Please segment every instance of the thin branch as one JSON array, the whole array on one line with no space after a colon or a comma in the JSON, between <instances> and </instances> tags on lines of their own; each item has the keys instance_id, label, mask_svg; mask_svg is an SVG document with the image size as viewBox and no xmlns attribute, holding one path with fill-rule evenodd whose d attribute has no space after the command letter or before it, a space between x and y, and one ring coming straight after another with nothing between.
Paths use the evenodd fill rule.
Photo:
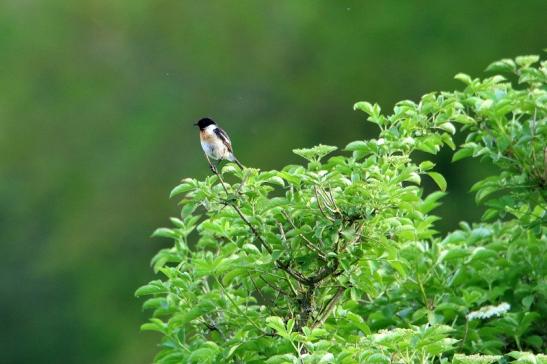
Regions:
<instances>
[{"instance_id":1,"label":"thin branch","mask_svg":"<svg viewBox=\"0 0 547 364\"><path fill-rule=\"evenodd\" d=\"M228 198L229 193L225 185L225 183L217 169L212 164L206 153L205 155L212 172L218 177L224 190L225 190L227 196Z\"/></svg>"},{"instance_id":2,"label":"thin branch","mask_svg":"<svg viewBox=\"0 0 547 364\"><path fill-rule=\"evenodd\" d=\"M289 274L285 272L286 278L290 288L291 288L291 292L295 295L293 296L298 296L298 293L292 283L288 275Z\"/></svg>"},{"instance_id":3,"label":"thin branch","mask_svg":"<svg viewBox=\"0 0 547 364\"><path fill-rule=\"evenodd\" d=\"M300 272L294 270L286 263L276 260L275 265L288 273L288 274L301 283L309 285L308 279L303 276ZM267 251L271 254L273 253L272 247L267 244L254 227L247 219L236 205L231 205L236 211L242 219L248 226L252 231L256 238L263 244Z\"/></svg>"},{"instance_id":4,"label":"thin branch","mask_svg":"<svg viewBox=\"0 0 547 364\"><path fill-rule=\"evenodd\" d=\"M277 267L281 268L283 270L299 282L303 284L308 286L313 284L312 282L301 273L292 269L289 265L289 264L282 262L278 260L278 261L275 262Z\"/></svg>"},{"instance_id":5,"label":"thin branch","mask_svg":"<svg viewBox=\"0 0 547 364\"><path fill-rule=\"evenodd\" d=\"M318 247L305 236L303 234L299 233L298 235L305 241L305 245L311 250L317 253L319 258L323 261L326 262L327 260L325 254L321 251L322 250ZM294 230L298 230L294 223L286 212L283 211L281 212L284 216L289 222L293 228ZM284 231L282 236L284 237ZM282 225L281 228L282 230Z\"/></svg>"},{"instance_id":6,"label":"thin branch","mask_svg":"<svg viewBox=\"0 0 547 364\"><path fill-rule=\"evenodd\" d=\"M263 301L266 301L266 299L259 287L256 284L256 283L252 277L253 276L249 276L250 279L255 289L261 297Z\"/></svg>"},{"instance_id":7,"label":"thin branch","mask_svg":"<svg viewBox=\"0 0 547 364\"><path fill-rule=\"evenodd\" d=\"M339 287L337 291L334 296L330 299L325 308L323 309L318 318L312 325L312 329L317 327L318 326L323 324L328 318L335 307L338 301L342 296L345 291L346 287Z\"/></svg>"},{"instance_id":8,"label":"thin branch","mask_svg":"<svg viewBox=\"0 0 547 364\"><path fill-rule=\"evenodd\" d=\"M305 245L311 250L317 253L319 259L325 262L327 261L326 257L318 247L317 247L302 234L299 234L300 237L305 241Z\"/></svg>"},{"instance_id":9,"label":"thin branch","mask_svg":"<svg viewBox=\"0 0 547 364\"><path fill-rule=\"evenodd\" d=\"M325 207L330 211L333 213L339 214L338 208L334 202L333 207L329 206L329 204L325 203ZM326 192L321 188L322 189L318 189L323 198L323 201L326 202L330 199ZM332 204L332 201L331 202Z\"/></svg>"},{"instance_id":10,"label":"thin branch","mask_svg":"<svg viewBox=\"0 0 547 364\"><path fill-rule=\"evenodd\" d=\"M331 188L329 187L328 191L326 192L328 192L328 196L329 196L332 202L332 203L336 209L337 211L341 211L340 210L337 205L336 202L336 201L333 196Z\"/></svg>"},{"instance_id":11,"label":"thin branch","mask_svg":"<svg viewBox=\"0 0 547 364\"><path fill-rule=\"evenodd\" d=\"M258 277L271 288L279 293L280 293L286 296L289 296L289 293L288 293L280 288L279 288L275 286L270 282L265 279L264 277L260 276Z\"/></svg>"},{"instance_id":12,"label":"thin branch","mask_svg":"<svg viewBox=\"0 0 547 364\"><path fill-rule=\"evenodd\" d=\"M257 330L263 334L267 334L267 333L263 331L260 327L244 313L226 291L225 288L218 278L215 276L214 278L221 288L223 292L232 304L239 314L246 318Z\"/></svg>"},{"instance_id":13,"label":"thin branch","mask_svg":"<svg viewBox=\"0 0 547 364\"><path fill-rule=\"evenodd\" d=\"M251 230L255 236L271 255L273 252L273 250L271 246L267 243L265 241L254 227L243 214L239 208L239 207L233 204L230 204L238 214L241 218Z\"/></svg>"},{"instance_id":14,"label":"thin branch","mask_svg":"<svg viewBox=\"0 0 547 364\"><path fill-rule=\"evenodd\" d=\"M331 217L326 214L321 205L319 196L317 191L317 187L315 186L314 185L314 190L316 198L317 203L320 211L325 218L332 222L336 221Z\"/></svg>"}]
</instances>

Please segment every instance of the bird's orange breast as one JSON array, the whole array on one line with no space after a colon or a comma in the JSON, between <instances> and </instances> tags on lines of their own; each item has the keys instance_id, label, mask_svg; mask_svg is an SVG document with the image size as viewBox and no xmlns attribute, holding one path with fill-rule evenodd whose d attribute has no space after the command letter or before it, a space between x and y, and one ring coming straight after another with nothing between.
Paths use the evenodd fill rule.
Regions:
<instances>
[{"instance_id":1,"label":"bird's orange breast","mask_svg":"<svg viewBox=\"0 0 547 364\"><path fill-rule=\"evenodd\" d=\"M213 143L214 142L216 138L210 133L205 130L201 130L200 133L200 140L204 142L211 143Z\"/></svg>"}]
</instances>

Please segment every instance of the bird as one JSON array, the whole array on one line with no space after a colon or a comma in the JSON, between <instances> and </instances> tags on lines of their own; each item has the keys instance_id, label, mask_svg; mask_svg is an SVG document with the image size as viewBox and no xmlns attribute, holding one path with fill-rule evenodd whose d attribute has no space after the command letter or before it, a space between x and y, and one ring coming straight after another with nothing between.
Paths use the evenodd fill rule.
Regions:
<instances>
[{"instance_id":1,"label":"bird","mask_svg":"<svg viewBox=\"0 0 547 364\"><path fill-rule=\"evenodd\" d=\"M202 148L209 162L211 168L214 173L218 173L216 169L222 160L227 160L236 163L242 170L244 167L234 155L231 141L228 135L224 130L217 126L216 122L210 118L205 117L197 121L194 125L199 127L200 133L200 140ZM211 158L218 161L215 167L213 166L208 159Z\"/></svg>"}]
</instances>

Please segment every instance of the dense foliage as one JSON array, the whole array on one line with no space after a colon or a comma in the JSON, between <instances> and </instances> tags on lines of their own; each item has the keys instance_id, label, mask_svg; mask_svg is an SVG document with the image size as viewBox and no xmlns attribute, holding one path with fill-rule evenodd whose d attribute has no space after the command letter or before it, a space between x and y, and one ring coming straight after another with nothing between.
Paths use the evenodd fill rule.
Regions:
<instances>
[{"instance_id":1,"label":"dense foliage","mask_svg":"<svg viewBox=\"0 0 547 364\"><path fill-rule=\"evenodd\" d=\"M141 328L162 333L162 348L155 361L159 363L210 363L214 362L255 363L420 363L433 362L476 363L545 361L547 308L545 210L547 111L547 64L534 55L495 62L487 69L497 74L481 81L460 73L455 77L465 83L465 90L425 94L419 102L404 101L397 103L391 115L382 114L379 105L361 101L354 106L380 128L378 139L353 141L346 146L347 153L325 158L338 148L324 145L293 151L307 161L306 165L288 165L280 171L241 170L230 164L204 180L186 179L172 191L171 196L181 196L181 217L170 219L175 227L158 229L154 235L173 239L174 247L160 251L153 259L154 270L165 276L138 289L137 296L149 296L143 307L153 310L153 318ZM461 228L441 238L435 230L433 210L438 206L448 184L430 159L416 161L425 154L434 155L445 145L454 150L453 161L472 156L494 164L500 172L473 185L477 202L487 207L480 223L461 223ZM422 178L431 178L441 190L425 195L421 185ZM457 148L452 138L457 131L465 135L465 143Z\"/></svg>"}]
</instances>

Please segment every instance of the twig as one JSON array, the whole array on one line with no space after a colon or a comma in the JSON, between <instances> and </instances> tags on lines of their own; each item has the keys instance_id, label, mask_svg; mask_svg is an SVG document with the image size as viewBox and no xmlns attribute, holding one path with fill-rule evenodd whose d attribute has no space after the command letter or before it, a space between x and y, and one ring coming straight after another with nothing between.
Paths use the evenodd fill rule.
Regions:
<instances>
[{"instance_id":1,"label":"twig","mask_svg":"<svg viewBox=\"0 0 547 364\"><path fill-rule=\"evenodd\" d=\"M332 222L336 221L331 217L326 214L321 205L319 196L317 191L317 187L315 186L314 185L314 190L318 206L320 211L325 218Z\"/></svg>"},{"instance_id":2,"label":"twig","mask_svg":"<svg viewBox=\"0 0 547 364\"><path fill-rule=\"evenodd\" d=\"M327 190L328 194L328 195L330 198L334 207L335 207L338 212L341 210L337 207L336 201L333 196L331 188L329 186L328 192Z\"/></svg>"},{"instance_id":3,"label":"twig","mask_svg":"<svg viewBox=\"0 0 547 364\"><path fill-rule=\"evenodd\" d=\"M215 276L214 278L221 288L223 292L232 304L239 314L246 318L257 330L263 334L268 334L265 332L253 321L244 313L226 291L225 288L218 278Z\"/></svg>"},{"instance_id":4,"label":"twig","mask_svg":"<svg viewBox=\"0 0 547 364\"><path fill-rule=\"evenodd\" d=\"M335 308L336 304L341 297L345 291L345 287L339 287L337 291L333 297L331 298L326 306L322 311L319 316L318 320L317 320L313 323L311 327L312 329L317 327L317 326L321 325L327 320L331 313L334 308Z\"/></svg>"},{"instance_id":5,"label":"twig","mask_svg":"<svg viewBox=\"0 0 547 364\"><path fill-rule=\"evenodd\" d=\"M266 301L266 299L259 287L257 286L253 278L251 277L253 276L249 276L250 280L251 280L252 284L256 290L263 300L264 301Z\"/></svg>"},{"instance_id":6,"label":"twig","mask_svg":"<svg viewBox=\"0 0 547 364\"><path fill-rule=\"evenodd\" d=\"M282 240L282 242L288 250L290 255L292 251L291 248L291 247L286 237L285 230L284 232L283 226L279 221L277 224L279 229Z\"/></svg>"},{"instance_id":7,"label":"twig","mask_svg":"<svg viewBox=\"0 0 547 364\"><path fill-rule=\"evenodd\" d=\"M318 247L317 247L302 234L299 234L300 238L301 236L305 242L305 245L311 250L317 253L319 259L325 262L327 261L326 257L321 251Z\"/></svg>"},{"instance_id":8,"label":"twig","mask_svg":"<svg viewBox=\"0 0 547 364\"><path fill-rule=\"evenodd\" d=\"M264 282L271 288L279 293L286 295L284 296L289 296L289 294L285 291L280 288L279 288L275 286L270 282L265 279L264 277L260 276L258 277Z\"/></svg>"},{"instance_id":9,"label":"twig","mask_svg":"<svg viewBox=\"0 0 547 364\"><path fill-rule=\"evenodd\" d=\"M265 242L258 232L254 227L243 214L239 208L239 207L233 204L231 204L231 205L241 218L251 230L255 236L271 255L273 252L273 250L271 246L269 246L269 244Z\"/></svg>"},{"instance_id":10,"label":"twig","mask_svg":"<svg viewBox=\"0 0 547 364\"><path fill-rule=\"evenodd\" d=\"M325 254L322 252L320 248L319 248L305 236L303 234L299 233L298 235L304 240L307 247L311 250L317 253L320 259L325 262L327 261ZM293 228L294 230L298 230L294 223L290 218L286 212L283 211L281 212L284 216L289 222ZM284 231L282 236L284 237Z\"/></svg>"},{"instance_id":11,"label":"twig","mask_svg":"<svg viewBox=\"0 0 547 364\"><path fill-rule=\"evenodd\" d=\"M329 204L325 203L325 207L330 211L333 213L339 214L338 208L334 202L333 207L329 206ZM320 191L324 201L325 202L327 202L329 198L330 199L326 192L322 189L318 189L319 193ZM331 201L332 203L332 200Z\"/></svg>"},{"instance_id":12,"label":"twig","mask_svg":"<svg viewBox=\"0 0 547 364\"><path fill-rule=\"evenodd\" d=\"M225 190L227 196L228 198L229 193L225 185L225 183L217 169L212 165L210 160L206 153L205 155L211 169L219 179L224 190Z\"/></svg>"},{"instance_id":13,"label":"twig","mask_svg":"<svg viewBox=\"0 0 547 364\"><path fill-rule=\"evenodd\" d=\"M298 293L292 283L290 279L289 278L288 273L285 272L286 278L292 293L295 295L293 296L298 296Z\"/></svg>"}]
</instances>

